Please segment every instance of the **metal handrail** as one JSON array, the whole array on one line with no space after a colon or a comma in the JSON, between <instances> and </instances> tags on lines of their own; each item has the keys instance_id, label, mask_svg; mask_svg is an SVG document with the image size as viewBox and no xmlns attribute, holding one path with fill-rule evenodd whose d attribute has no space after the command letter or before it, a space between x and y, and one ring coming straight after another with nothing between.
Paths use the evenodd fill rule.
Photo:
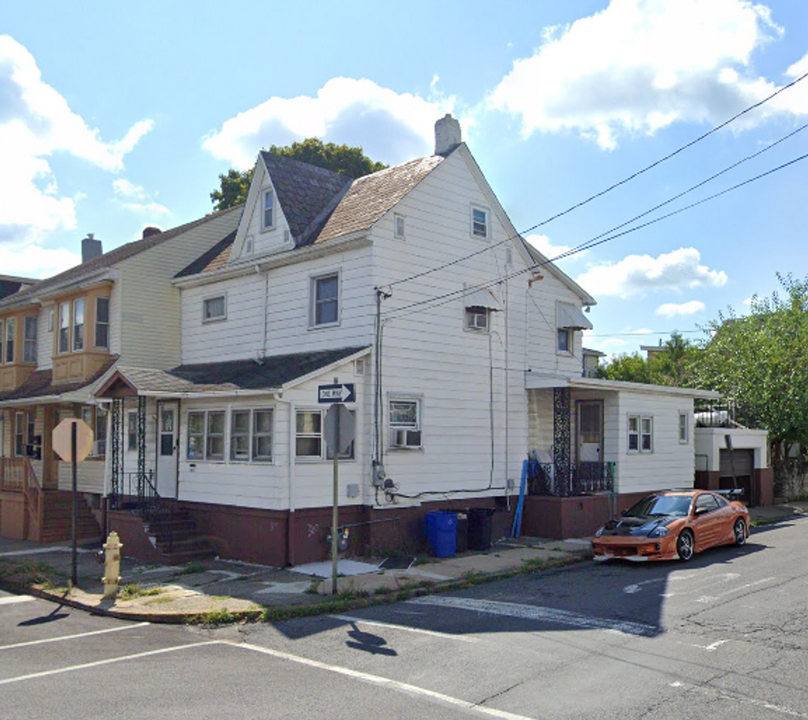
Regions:
<instances>
[{"instance_id":1,"label":"metal handrail","mask_svg":"<svg viewBox=\"0 0 808 720\"><path fill-rule=\"evenodd\" d=\"M153 469L145 472L139 472L123 473L120 492L110 494L109 498L110 508L115 510L130 509L140 511L154 511L159 509L161 505L161 498L154 484L154 474Z\"/></svg>"},{"instance_id":2,"label":"metal handrail","mask_svg":"<svg viewBox=\"0 0 808 720\"><path fill-rule=\"evenodd\" d=\"M614 492L615 462L581 462L570 466L568 475L563 474L555 463L540 463L536 461L530 461L528 465L528 482L529 494L556 497L563 497L610 492Z\"/></svg>"}]
</instances>

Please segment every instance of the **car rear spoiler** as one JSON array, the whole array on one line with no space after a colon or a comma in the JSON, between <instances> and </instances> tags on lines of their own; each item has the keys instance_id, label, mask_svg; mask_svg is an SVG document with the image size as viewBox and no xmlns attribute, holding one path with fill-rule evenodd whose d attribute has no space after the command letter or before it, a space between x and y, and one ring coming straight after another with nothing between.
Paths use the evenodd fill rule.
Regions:
<instances>
[{"instance_id":1,"label":"car rear spoiler","mask_svg":"<svg viewBox=\"0 0 808 720\"><path fill-rule=\"evenodd\" d=\"M729 489L719 490L713 491L719 494L725 496L731 499L735 499L739 498L743 493L743 489L739 488Z\"/></svg>"}]
</instances>

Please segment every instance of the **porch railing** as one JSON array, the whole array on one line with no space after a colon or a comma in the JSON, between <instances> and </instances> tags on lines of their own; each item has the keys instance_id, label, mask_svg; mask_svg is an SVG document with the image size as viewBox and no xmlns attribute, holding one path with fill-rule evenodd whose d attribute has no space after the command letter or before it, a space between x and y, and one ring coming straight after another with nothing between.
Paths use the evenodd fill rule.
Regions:
<instances>
[{"instance_id":1,"label":"porch railing","mask_svg":"<svg viewBox=\"0 0 808 720\"><path fill-rule=\"evenodd\" d=\"M563 472L553 463L541 463L534 461L530 461L528 467L528 484L529 494L534 495L562 497L609 492L614 492L615 462L583 462L571 465L568 474Z\"/></svg>"},{"instance_id":2,"label":"porch railing","mask_svg":"<svg viewBox=\"0 0 808 720\"><path fill-rule=\"evenodd\" d=\"M0 458L0 491L19 493L23 494L28 515L27 523L32 519L38 519L40 515L40 509L42 490L36 473L28 457L18 457L14 458Z\"/></svg>"},{"instance_id":3,"label":"porch railing","mask_svg":"<svg viewBox=\"0 0 808 720\"><path fill-rule=\"evenodd\" d=\"M157 511L161 504L161 499L155 487L153 469L145 472L139 472L123 473L119 485L109 496L109 509L118 510Z\"/></svg>"}]
</instances>

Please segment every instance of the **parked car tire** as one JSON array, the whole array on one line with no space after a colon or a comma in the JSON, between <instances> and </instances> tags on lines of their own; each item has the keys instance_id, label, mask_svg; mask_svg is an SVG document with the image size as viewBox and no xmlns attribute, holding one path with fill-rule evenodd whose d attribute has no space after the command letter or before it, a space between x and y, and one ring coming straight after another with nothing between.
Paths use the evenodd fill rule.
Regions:
<instances>
[{"instance_id":1,"label":"parked car tire","mask_svg":"<svg viewBox=\"0 0 808 720\"><path fill-rule=\"evenodd\" d=\"M684 528L677 539L676 547L679 558L682 562L688 562L693 556L695 547L693 531Z\"/></svg>"},{"instance_id":2,"label":"parked car tire","mask_svg":"<svg viewBox=\"0 0 808 720\"><path fill-rule=\"evenodd\" d=\"M734 543L737 546L742 546L746 543L747 535L747 530L746 525L742 519L738 518L733 525Z\"/></svg>"}]
</instances>

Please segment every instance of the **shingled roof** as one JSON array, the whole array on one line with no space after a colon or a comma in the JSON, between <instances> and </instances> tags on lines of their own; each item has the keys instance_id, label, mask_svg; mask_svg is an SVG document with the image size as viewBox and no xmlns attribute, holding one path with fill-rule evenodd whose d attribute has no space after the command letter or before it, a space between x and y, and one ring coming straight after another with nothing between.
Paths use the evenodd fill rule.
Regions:
<instances>
[{"instance_id":1,"label":"shingled roof","mask_svg":"<svg viewBox=\"0 0 808 720\"><path fill-rule=\"evenodd\" d=\"M266 357L259 362L252 360L241 360L211 363L183 365L168 371L145 368L118 366L117 372L140 393L172 393L180 395L217 392L226 393L241 390L274 390L369 348L360 346ZM116 382L116 375L107 384L108 388Z\"/></svg>"},{"instance_id":2,"label":"shingled roof","mask_svg":"<svg viewBox=\"0 0 808 720\"><path fill-rule=\"evenodd\" d=\"M26 300L31 300L51 288L81 277L87 274L113 267L118 263L205 223L230 213L240 213L244 210L242 205L221 212L208 214L204 217L169 230L151 235L145 238L128 243L46 279L29 286L10 296L0 300L0 308L12 304L17 304Z\"/></svg>"},{"instance_id":3,"label":"shingled roof","mask_svg":"<svg viewBox=\"0 0 808 720\"><path fill-rule=\"evenodd\" d=\"M333 209L342 193L354 180L349 176L286 157L272 154L263 150L261 156L269 174L292 236L297 244L307 233L323 213Z\"/></svg>"},{"instance_id":4,"label":"shingled roof","mask_svg":"<svg viewBox=\"0 0 808 720\"><path fill-rule=\"evenodd\" d=\"M92 385L100 379L118 360L118 355L108 357L110 358L87 381L53 384L52 370L40 370L33 372L23 384L14 390L0 392L0 402L11 401L23 401L31 399L63 395Z\"/></svg>"},{"instance_id":5,"label":"shingled roof","mask_svg":"<svg viewBox=\"0 0 808 720\"><path fill-rule=\"evenodd\" d=\"M175 278L178 278L219 269L226 267L237 232L237 230L234 230L206 252L175 275Z\"/></svg>"}]
</instances>

